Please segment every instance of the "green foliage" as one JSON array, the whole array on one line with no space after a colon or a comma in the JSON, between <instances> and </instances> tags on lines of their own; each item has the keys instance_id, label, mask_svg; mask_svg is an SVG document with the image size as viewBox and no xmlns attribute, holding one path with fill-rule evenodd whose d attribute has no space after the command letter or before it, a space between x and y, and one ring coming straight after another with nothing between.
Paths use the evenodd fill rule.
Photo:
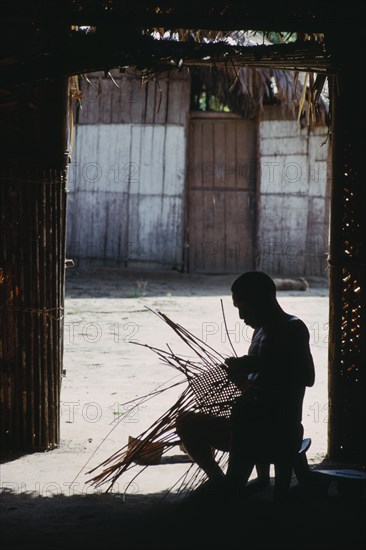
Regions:
<instances>
[{"instance_id":1,"label":"green foliage","mask_svg":"<svg viewBox=\"0 0 366 550\"><path fill-rule=\"evenodd\" d=\"M194 99L197 104L198 102L199 110L205 112L231 112L229 106L221 102L217 96L211 95L207 97L207 94L204 90L199 96L195 95Z\"/></svg>"}]
</instances>

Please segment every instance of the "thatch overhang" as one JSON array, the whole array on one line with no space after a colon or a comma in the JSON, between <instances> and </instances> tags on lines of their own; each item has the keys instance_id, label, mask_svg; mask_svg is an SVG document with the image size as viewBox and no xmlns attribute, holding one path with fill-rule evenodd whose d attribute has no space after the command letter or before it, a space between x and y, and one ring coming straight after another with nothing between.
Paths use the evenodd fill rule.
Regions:
<instances>
[{"instance_id":1,"label":"thatch overhang","mask_svg":"<svg viewBox=\"0 0 366 550\"><path fill-rule=\"evenodd\" d=\"M190 67L193 96L196 93L197 99L201 89L205 89L207 97L214 96L220 104L246 118L250 118L259 115L264 109L264 105L279 105L286 116L300 121L301 125L311 128L317 125L328 125L329 100L325 91L327 76L322 74L302 73L272 68L257 68L248 66L237 68L231 66L224 68L215 66L209 67ZM198 105L192 105L193 110L198 110Z\"/></svg>"},{"instance_id":2,"label":"thatch overhang","mask_svg":"<svg viewBox=\"0 0 366 550\"><path fill-rule=\"evenodd\" d=\"M243 66L276 68L329 73L335 70L334 63L324 43L313 42L250 46L233 46L224 42L212 43L181 42L176 40L156 40L150 36L130 34L121 38L121 34L107 33L97 30L91 33L80 31L66 30L53 41L44 40L35 33L32 40L24 45L23 51L16 45L18 52L0 60L0 85L19 84L25 82L45 80L120 67L133 66L146 70L161 71L179 68L183 66L234 66L239 67Z\"/></svg>"},{"instance_id":3,"label":"thatch overhang","mask_svg":"<svg viewBox=\"0 0 366 550\"><path fill-rule=\"evenodd\" d=\"M3 53L0 62L0 83L15 84L126 66L136 66L148 70L164 70L185 65L247 66L331 73L339 69L341 63L334 54L339 32L345 25L358 31L361 24L359 14L362 3L351 1L343 11L318 2L281 2L260 5L253 1L171 1L74 0L47 2L29 2L25 0L16 0L4 3L0 15L2 26L0 42ZM234 45L225 41L238 27L242 29L258 29L267 37L273 30L283 29L283 43L251 46L239 41ZM176 35L178 39L155 40L152 36L154 30ZM94 32L86 32L86 27L92 28Z\"/></svg>"},{"instance_id":4,"label":"thatch overhang","mask_svg":"<svg viewBox=\"0 0 366 550\"><path fill-rule=\"evenodd\" d=\"M75 25L94 25L111 24L128 27L135 25L145 27L183 28L226 30L236 29L239 21L241 27L261 29L265 31L282 30L308 33L325 32L348 25L355 29L363 27L360 16L364 2L352 0L346 3L346 6L313 0L303 1L295 1L259 2L255 0L199 0L118 0L53 0L53 2L20 0L6 0L2 6L1 20L9 23L30 21L41 24L66 26Z\"/></svg>"}]
</instances>

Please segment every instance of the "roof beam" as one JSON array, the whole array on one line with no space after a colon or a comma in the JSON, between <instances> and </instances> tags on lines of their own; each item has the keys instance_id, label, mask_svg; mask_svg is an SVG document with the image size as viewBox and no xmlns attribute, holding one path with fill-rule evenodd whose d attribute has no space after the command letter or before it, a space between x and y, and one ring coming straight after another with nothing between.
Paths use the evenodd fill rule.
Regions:
<instances>
[{"instance_id":1,"label":"roof beam","mask_svg":"<svg viewBox=\"0 0 366 550\"><path fill-rule=\"evenodd\" d=\"M197 65L236 66L270 67L321 72L330 72L335 70L330 57L323 45L315 42L308 42L263 46L232 46L223 43L207 44L161 40L155 40L148 36L138 36L132 33L123 37L117 33L99 32L86 34L79 32L65 31L63 35L59 35L57 41L49 41L45 38L45 46L40 49L38 43L33 55L31 45L25 45L24 57L19 53L0 71L0 85L37 81L126 66L131 66L157 72L183 66Z\"/></svg>"}]
</instances>

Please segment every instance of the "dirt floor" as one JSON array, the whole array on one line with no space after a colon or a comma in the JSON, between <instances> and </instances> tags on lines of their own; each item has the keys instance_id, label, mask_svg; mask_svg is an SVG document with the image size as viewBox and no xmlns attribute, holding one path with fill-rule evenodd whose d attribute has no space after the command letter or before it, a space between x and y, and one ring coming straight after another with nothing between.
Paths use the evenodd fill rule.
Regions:
<instances>
[{"instance_id":1,"label":"dirt floor","mask_svg":"<svg viewBox=\"0 0 366 550\"><path fill-rule=\"evenodd\" d=\"M244 354L249 346L252 331L243 325L231 303L230 288L233 276L188 275L175 272L132 271L102 268L83 270L75 268L68 271L66 293L64 378L61 399L61 444L57 450L22 456L6 455L1 466L2 504L2 549L21 549L96 548L116 542L123 549L218 548L320 548L359 549L364 539L360 502L343 502L334 488L320 496L313 494L304 499L294 493L292 503L279 508L272 503L272 489L239 503L222 496L199 507L160 499L189 466L188 458L177 448L172 449L159 465L149 467L128 485L140 467L118 480L111 495L94 490L86 481L92 477L86 473L124 445L129 435L137 436L173 404L183 387L167 392L137 408L125 404L167 382L180 380L181 376L175 370L163 365L151 351L132 342L164 347L168 343L177 352L187 351L170 328L161 322L149 308L162 311L219 350L232 356L224 328L220 302L222 297L231 338L239 355ZM305 435L313 440L307 457L312 465L320 462L326 453L327 427L327 347L328 291L324 280L312 278L306 291L278 291L279 300L284 309L301 317L309 328L316 371L316 385L307 391L303 411ZM195 529L199 531L193 541L192 536Z\"/></svg>"}]
</instances>

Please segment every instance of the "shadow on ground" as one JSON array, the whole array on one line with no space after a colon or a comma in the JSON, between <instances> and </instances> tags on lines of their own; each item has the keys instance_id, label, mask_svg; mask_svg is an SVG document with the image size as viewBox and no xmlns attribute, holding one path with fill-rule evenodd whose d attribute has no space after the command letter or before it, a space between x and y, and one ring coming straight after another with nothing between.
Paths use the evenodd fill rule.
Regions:
<instances>
[{"instance_id":1,"label":"shadow on ground","mask_svg":"<svg viewBox=\"0 0 366 550\"><path fill-rule=\"evenodd\" d=\"M162 500L162 494L148 495L127 495L125 500L121 494L35 496L27 493L17 494L7 490L1 496L2 514L1 540L3 550L34 549L40 550L121 548L125 550L187 550L223 549L274 550L300 549L359 550L364 547L365 538L364 515L365 510L364 501L342 500L339 496L307 497L292 494L289 502L280 505L273 503L271 490L258 495L236 501L230 497L221 498L199 499L194 502Z\"/></svg>"},{"instance_id":2,"label":"shadow on ground","mask_svg":"<svg viewBox=\"0 0 366 550\"><path fill-rule=\"evenodd\" d=\"M165 296L206 296L229 295L232 282L240 274L212 274L182 273L172 270L161 271L157 270L97 267L83 269L76 267L67 271L66 282L66 298L87 298L94 297L133 298ZM313 295L328 296L327 279L322 277L307 277L309 287L306 291L300 290L286 290L287 294L298 296L308 296Z\"/></svg>"}]
</instances>

